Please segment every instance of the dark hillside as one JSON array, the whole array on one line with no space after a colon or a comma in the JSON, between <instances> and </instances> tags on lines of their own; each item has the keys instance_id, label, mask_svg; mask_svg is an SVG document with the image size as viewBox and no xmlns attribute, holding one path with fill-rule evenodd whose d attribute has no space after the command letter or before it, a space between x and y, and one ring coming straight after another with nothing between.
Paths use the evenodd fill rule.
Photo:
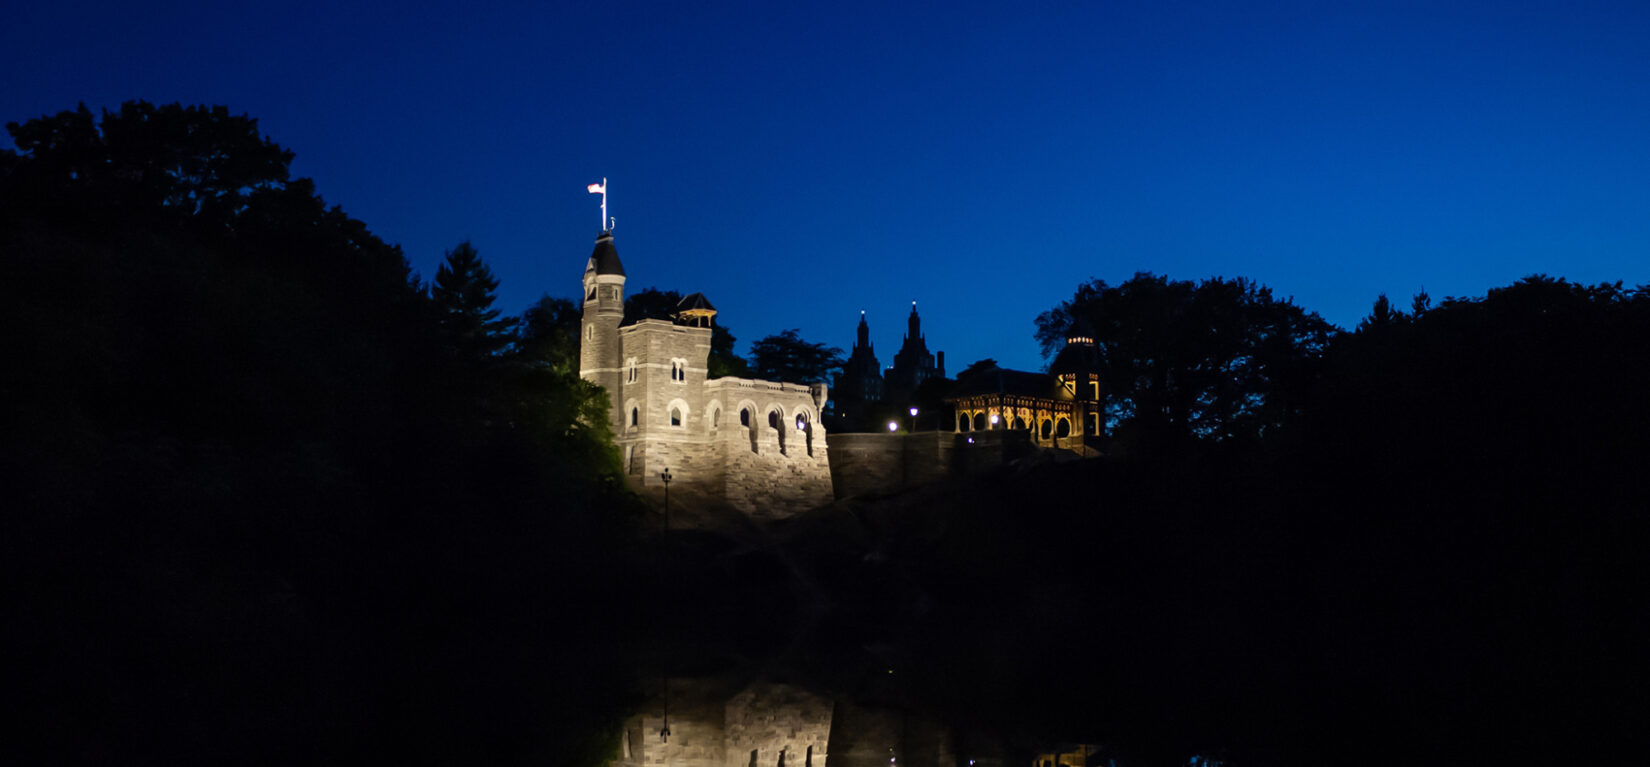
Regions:
<instances>
[{"instance_id":1,"label":"dark hillside","mask_svg":"<svg viewBox=\"0 0 1650 767\"><path fill-rule=\"evenodd\" d=\"M603 743L625 689L608 638L587 619L620 585L597 574L626 555L631 502L619 488L605 434L588 432L576 419L591 397L578 379L501 353L475 360L456 355L430 300L400 253L286 173L291 154L258 135L255 122L224 110L134 103L96 118L85 109L9 126L21 152L0 154L0 309L7 363L0 371L0 485L5 488L0 554L9 584L6 654L18 671L10 685L17 763L121 763L512 762L549 752L576 764Z\"/></svg>"}]
</instances>

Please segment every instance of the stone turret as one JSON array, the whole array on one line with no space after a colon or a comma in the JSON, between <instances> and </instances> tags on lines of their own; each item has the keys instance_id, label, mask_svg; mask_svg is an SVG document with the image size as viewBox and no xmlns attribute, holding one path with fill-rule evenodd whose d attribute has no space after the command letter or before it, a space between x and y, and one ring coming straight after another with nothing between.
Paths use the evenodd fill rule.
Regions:
<instances>
[{"instance_id":1,"label":"stone turret","mask_svg":"<svg viewBox=\"0 0 1650 767\"><path fill-rule=\"evenodd\" d=\"M624 287L626 276L614 246L611 229L599 234L585 270L583 280L584 296L581 333L580 376L601 386L613 401L610 410L610 423L617 432L621 425L620 401L621 349L618 330L624 314Z\"/></svg>"}]
</instances>

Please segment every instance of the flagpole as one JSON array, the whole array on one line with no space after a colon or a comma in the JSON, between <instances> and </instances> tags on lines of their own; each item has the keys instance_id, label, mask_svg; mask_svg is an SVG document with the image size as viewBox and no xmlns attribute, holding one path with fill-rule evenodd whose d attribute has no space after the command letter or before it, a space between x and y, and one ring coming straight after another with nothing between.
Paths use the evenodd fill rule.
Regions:
<instances>
[{"instance_id":1,"label":"flagpole","mask_svg":"<svg viewBox=\"0 0 1650 767\"><path fill-rule=\"evenodd\" d=\"M608 228L607 219L607 179L605 176L602 183L601 227L605 232Z\"/></svg>"}]
</instances>

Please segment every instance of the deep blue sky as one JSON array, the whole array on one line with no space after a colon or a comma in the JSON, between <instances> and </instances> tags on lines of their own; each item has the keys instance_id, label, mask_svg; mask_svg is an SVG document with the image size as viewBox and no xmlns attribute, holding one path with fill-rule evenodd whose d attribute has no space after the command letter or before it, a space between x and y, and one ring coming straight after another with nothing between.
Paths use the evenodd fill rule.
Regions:
<instances>
[{"instance_id":1,"label":"deep blue sky","mask_svg":"<svg viewBox=\"0 0 1650 767\"><path fill-rule=\"evenodd\" d=\"M600 2L487 5L278 3L231 11L221 3L16 3L0 16L0 120L21 120L86 103L95 109L129 100L223 104L259 119L262 131L297 154L294 171L406 254L426 279L453 245L470 238L501 279L500 307L516 313L544 293L575 298L600 215L584 185L609 177L617 241L633 290L649 286L707 293L742 344L786 328L847 349L863 308L883 365L891 364L912 299L919 302L930 347L947 351L950 373L986 355L1015 367L1040 367L1032 320L1091 276L1117 282L1140 270L1187 278L1249 276L1344 327L1356 323L1378 293L1474 296L1537 271L1584 281L1650 282L1650 2L872 3Z\"/></svg>"}]
</instances>

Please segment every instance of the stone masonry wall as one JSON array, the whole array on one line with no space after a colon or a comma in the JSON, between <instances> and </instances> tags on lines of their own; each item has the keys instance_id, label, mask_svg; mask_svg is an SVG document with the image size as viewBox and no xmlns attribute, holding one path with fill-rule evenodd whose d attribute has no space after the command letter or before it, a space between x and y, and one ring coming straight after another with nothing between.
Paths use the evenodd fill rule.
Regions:
<instances>
[{"instance_id":1,"label":"stone masonry wall","mask_svg":"<svg viewBox=\"0 0 1650 767\"><path fill-rule=\"evenodd\" d=\"M799 688L787 685L755 683L731 699L726 706L725 727L726 767L823 767L826 763L834 703Z\"/></svg>"},{"instance_id":2,"label":"stone masonry wall","mask_svg":"<svg viewBox=\"0 0 1650 767\"><path fill-rule=\"evenodd\" d=\"M619 757L613 764L617 767L725 767L727 760L725 737L723 699L705 696L694 685L672 681L669 714L670 737L666 740L660 737L665 715L662 697L655 696L625 722Z\"/></svg>"},{"instance_id":3,"label":"stone masonry wall","mask_svg":"<svg viewBox=\"0 0 1650 767\"><path fill-rule=\"evenodd\" d=\"M670 738L660 738L665 712L663 694L654 694L637 712L626 719L616 760L609 763L614 767L756 767L780 767L782 754L784 767L824 767L832 728L833 702L791 685L756 682L730 689L720 679L674 680L670 682L669 713Z\"/></svg>"},{"instance_id":4,"label":"stone masonry wall","mask_svg":"<svg viewBox=\"0 0 1650 767\"><path fill-rule=\"evenodd\" d=\"M915 433L875 433L831 434L829 440L833 458L831 468L835 497L844 498L875 491L890 491L918 485L948 476L953 472L953 454L957 440L954 434L947 432L919 432Z\"/></svg>"},{"instance_id":5,"label":"stone masonry wall","mask_svg":"<svg viewBox=\"0 0 1650 767\"><path fill-rule=\"evenodd\" d=\"M1026 456L1035 450L1027 430L992 430L959 434L950 432L832 434L828 437L832 456L830 469L834 495L840 499L872 492L890 492L957 475L987 471Z\"/></svg>"},{"instance_id":6,"label":"stone masonry wall","mask_svg":"<svg viewBox=\"0 0 1650 767\"><path fill-rule=\"evenodd\" d=\"M724 378L708 382L704 396L712 412L720 408L722 416L712 436L722 469L720 492L728 504L756 519L780 519L832 501L829 451L818 409L825 391L797 384ZM749 411L749 426L741 425L741 412ZM796 428L800 418L804 428Z\"/></svg>"}]
</instances>

